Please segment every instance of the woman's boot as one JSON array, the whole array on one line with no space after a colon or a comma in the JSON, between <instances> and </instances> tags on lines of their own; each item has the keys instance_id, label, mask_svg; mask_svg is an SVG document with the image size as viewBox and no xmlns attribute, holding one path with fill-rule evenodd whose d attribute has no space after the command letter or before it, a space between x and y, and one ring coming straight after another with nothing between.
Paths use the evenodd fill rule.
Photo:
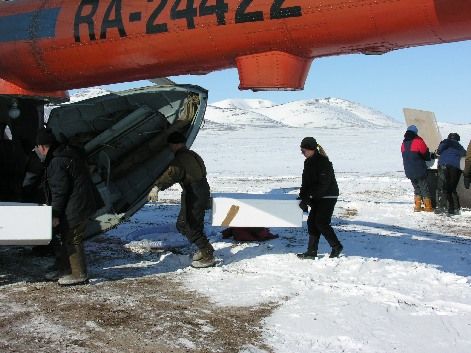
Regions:
<instances>
[{"instance_id":1,"label":"woman's boot","mask_svg":"<svg viewBox=\"0 0 471 353\"><path fill-rule=\"evenodd\" d=\"M301 259L310 259L314 260L317 256L318 236L310 235L309 234L308 247L306 252L297 254L297 257Z\"/></svg>"}]
</instances>

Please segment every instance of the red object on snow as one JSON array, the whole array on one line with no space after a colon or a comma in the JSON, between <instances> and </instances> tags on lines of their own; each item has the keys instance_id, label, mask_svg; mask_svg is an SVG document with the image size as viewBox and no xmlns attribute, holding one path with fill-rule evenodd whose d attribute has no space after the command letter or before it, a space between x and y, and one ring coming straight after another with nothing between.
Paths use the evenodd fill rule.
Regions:
<instances>
[{"instance_id":1,"label":"red object on snow","mask_svg":"<svg viewBox=\"0 0 471 353\"><path fill-rule=\"evenodd\" d=\"M232 237L238 241L262 241L274 239L278 238L278 236L271 233L268 228L252 227L231 227L226 229L221 232L223 237L224 238L228 238Z\"/></svg>"}]
</instances>

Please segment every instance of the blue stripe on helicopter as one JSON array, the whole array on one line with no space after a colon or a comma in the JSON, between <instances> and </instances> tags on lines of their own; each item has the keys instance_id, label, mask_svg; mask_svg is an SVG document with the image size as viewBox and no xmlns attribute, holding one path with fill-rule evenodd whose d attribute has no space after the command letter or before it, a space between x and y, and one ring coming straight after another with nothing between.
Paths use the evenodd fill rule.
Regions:
<instances>
[{"instance_id":1,"label":"blue stripe on helicopter","mask_svg":"<svg viewBox=\"0 0 471 353\"><path fill-rule=\"evenodd\" d=\"M53 8L49 9L44 9L37 11L13 15L7 16L0 16L0 42L7 42L27 40L27 41L54 37L57 20L60 10L60 8Z\"/></svg>"}]
</instances>

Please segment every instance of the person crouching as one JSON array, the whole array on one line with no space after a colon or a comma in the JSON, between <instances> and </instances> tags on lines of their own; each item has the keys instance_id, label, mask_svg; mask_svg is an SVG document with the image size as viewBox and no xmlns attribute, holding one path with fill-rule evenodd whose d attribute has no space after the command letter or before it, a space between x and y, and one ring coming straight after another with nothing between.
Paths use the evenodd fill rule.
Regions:
<instances>
[{"instance_id":1,"label":"person crouching","mask_svg":"<svg viewBox=\"0 0 471 353\"><path fill-rule=\"evenodd\" d=\"M167 142L171 150L174 154L174 158L165 172L159 178L155 184L159 190L164 190L177 183L181 185L182 189L181 198L181 208L177 219L176 226L177 230L186 237L189 241L197 246L198 250L192 258L192 267L199 268L214 266L216 263L214 256L214 249L210 243L204 232L204 220L205 210L209 207L210 193L210 188L206 178L207 173L205 165L202 158L195 152L187 148L186 143L187 139L184 135L178 132L173 132L167 137Z\"/></svg>"}]
</instances>

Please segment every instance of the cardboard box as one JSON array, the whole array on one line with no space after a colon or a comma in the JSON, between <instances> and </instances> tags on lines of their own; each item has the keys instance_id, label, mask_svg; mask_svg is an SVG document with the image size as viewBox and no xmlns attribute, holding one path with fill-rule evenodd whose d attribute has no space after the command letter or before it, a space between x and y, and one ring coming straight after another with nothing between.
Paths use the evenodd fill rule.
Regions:
<instances>
[{"instance_id":1,"label":"cardboard box","mask_svg":"<svg viewBox=\"0 0 471 353\"><path fill-rule=\"evenodd\" d=\"M266 194L219 194L212 194L212 226L235 227L302 227L302 221L303 215L302 211L299 207L299 200L296 200L296 195L292 195L282 194L278 195Z\"/></svg>"},{"instance_id":2,"label":"cardboard box","mask_svg":"<svg viewBox=\"0 0 471 353\"><path fill-rule=\"evenodd\" d=\"M35 204L17 203L12 203L0 202L0 245L46 245L51 241L52 231L52 208L49 206L43 206Z\"/></svg>"}]
</instances>

